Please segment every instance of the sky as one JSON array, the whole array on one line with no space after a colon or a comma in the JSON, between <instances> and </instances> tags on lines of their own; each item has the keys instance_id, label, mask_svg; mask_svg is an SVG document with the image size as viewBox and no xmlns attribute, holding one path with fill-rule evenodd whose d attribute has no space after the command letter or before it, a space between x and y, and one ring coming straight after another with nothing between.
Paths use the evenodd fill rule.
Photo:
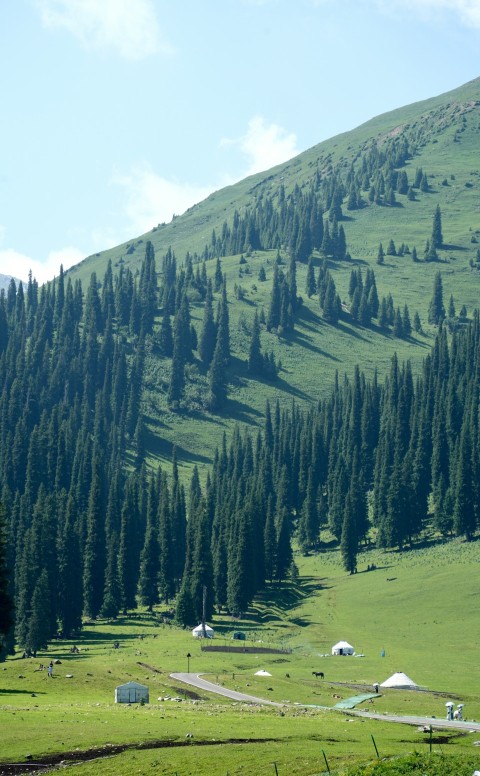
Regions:
<instances>
[{"instance_id":1,"label":"sky","mask_svg":"<svg viewBox=\"0 0 480 776\"><path fill-rule=\"evenodd\" d=\"M30 269L40 284L91 254L124 242L179 214L215 190L284 161L326 139L353 128L379 114L453 89L480 75L480 0L196 0L0 0L0 273L26 280Z\"/></svg>"}]
</instances>

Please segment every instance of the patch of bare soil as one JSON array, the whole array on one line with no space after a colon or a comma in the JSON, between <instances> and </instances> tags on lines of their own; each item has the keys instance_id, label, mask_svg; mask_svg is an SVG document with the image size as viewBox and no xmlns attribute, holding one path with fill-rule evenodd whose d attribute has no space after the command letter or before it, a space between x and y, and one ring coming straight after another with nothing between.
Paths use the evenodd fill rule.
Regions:
<instances>
[{"instance_id":1,"label":"patch of bare soil","mask_svg":"<svg viewBox=\"0 0 480 776\"><path fill-rule=\"evenodd\" d=\"M59 766L64 766L117 755L127 750L136 751L142 751L176 747L195 746L211 746L241 744L253 744L271 742L276 742L277 739L267 738L255 739L251 738L243 739L230 738L223 740L202 740L196 741L189 739L185 741L177 740L160 740L144 742L137 744L111 744L86 750L60 753L38 757L35 761L20 763L0 763L0 776L28 776L34 774L47 773Z\"/></svg>"},{"instance_id":2,"label":"patch of bare soil","mask_svg":"<svg viewBox=\"0 0 480 776\"><path fill-rule=\"evenodd\" d=\"M292 650L282 649L278 649L266 647L235 646L223 645L201 645L201 652L213 652L236 653L259 654L290 654Z\"/></svg>"}]
</instances>

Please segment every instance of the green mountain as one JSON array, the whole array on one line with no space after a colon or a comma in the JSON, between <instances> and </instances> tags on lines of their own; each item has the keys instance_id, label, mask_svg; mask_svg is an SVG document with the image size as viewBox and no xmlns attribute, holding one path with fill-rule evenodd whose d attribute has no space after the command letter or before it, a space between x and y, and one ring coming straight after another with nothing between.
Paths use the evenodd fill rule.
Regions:
<instances>
[{"instance_id":1,"label":"green mountain","mask_svg":"<svg viewBox=\"0 0 480 776\"><path fill-rule=\"evenodd\" d=\"M94 258L40 288L30 276L26 289L12 282L0 298L0 615L5 653L15 642L32 655L57 633L77 634L84 618L115 617L139 606L174 605L177 620L188 626L219 607L240 616L258 595L291 575L294 548L307 555L335 547L347 572L355 574L360 553L373 542L382 552L458 536L471 543L480 527L480 469L478 372L480 367L478 172L475 167L479 130L478 81L449 95L384 117L314 149L287 164L219 193L173 222L112 253ZM200 239L192 228L209 210L213 214ZM171 235L178 226L177 243L158 243L162 231ZM15 633L10 627L10 598L15 603Z\"/></svg>"},{"instance_id":2,"label":"green mountain","mask_svg":"<svg viewBox=\"0 0 480 776\"><path fill-rule=\"evenodd\" d=\"M452 296L456 317L464 306L469 316L478 303L480 226L478 211L479 184L480 78L451 92L381 115L357 128L314 146L290 161L217 192L170 222L115 248L85 259L67 274L86 285L93 270L100 282L110 260L114 273L128 268L138 276L148 240L154 248L160 289L163 283L162 260L170 247L180 267L189 253L195 264L206 259L208 276L213 276L216 256L220 255L227 282L233 360L228 373L228 402L219 413L209 413L204 405L208 384L205 371L194 364L189 368L187 398L174 413L167 400L170 363L149 352L143 403L148 430L147 449L151 460L169 460L173 443L177 446L180 461L206 468L225 430L229 434L235 423L262 424L266 398L289 404L292 399L307 405L329 392L337 373L350 373L357 362L368 375L377 369L382 380L393 352L419 366L431 344L434 331L427 318L436 272L441 271L445 307ZM268 313L276 254L279 250L286 268L295 246L291 245L292 220L312 196L331 225L332 196L341 210L337 221L344 229L350 261L326 255L345 314L335 327L324 321L317 296L305 296L307 260L297 261L297 289L303 300L292 332L261 331L262 349L272 353L281 366L277 382L249 378L246 365L255 310ZM395 310L407 307L411 322L417 312L422 329L407 339L392 336L393 327L362 326L350 318L349 286L352 268L374 269L379 300L392 296ZM257 224L256 242L235 240L235 255L222 236L240 217ZM437 206L441 209L443 240L434 260L424 261L426 243L431 240L433 219ZM191 317L198 335L202 327L203 301L191 294ZM266 212L277 213L289 207L282 225L266 223ZM312 251L316 274L323 257L321 249ZM383 265L376 264L380 242L386 254ZM257 280L263 267L267 280ZM419 261L411 261L414 247ZM397 255L388 255L392 244Z\"/></svg>"}]
</instances>

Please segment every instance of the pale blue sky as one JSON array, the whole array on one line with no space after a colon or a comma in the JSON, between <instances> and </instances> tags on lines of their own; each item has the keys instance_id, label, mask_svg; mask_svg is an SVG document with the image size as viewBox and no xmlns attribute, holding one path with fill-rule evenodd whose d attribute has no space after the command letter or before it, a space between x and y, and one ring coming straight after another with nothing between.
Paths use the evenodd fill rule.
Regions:
<instances>
[{"instance_id":1,"label":"pale blue sky","mask_svg":"<svg viewBox=\"0 0 480 776\"><path fill-rule=\"evenodd\" d=\"M215 189L285 160L327 138L350 129L383 112L448 91L480 75L480 0L202 0L0 0L0 93L2 116L0 123L0 272L26 278L30 267L40 283L93 252L118 244L180 213Z\"/></svg>"}]
</instances>

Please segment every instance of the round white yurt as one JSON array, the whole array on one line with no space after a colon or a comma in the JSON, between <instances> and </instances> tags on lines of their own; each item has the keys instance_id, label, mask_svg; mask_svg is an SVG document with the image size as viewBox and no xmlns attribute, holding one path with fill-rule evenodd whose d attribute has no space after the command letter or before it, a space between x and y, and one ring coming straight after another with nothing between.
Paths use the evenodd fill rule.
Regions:
<instances>
[{"instance_id":1,"label":"round white yurt","mask_svg":"<svg viewBox=\"0 0 480 776\"><path fill-rule=\"evenodd\" d=\"M354 655L355 652L354 647L345 641L340 641L333 646L331 651L333 655Z\"/></svg>"},{"instance_id":2,"label":"round white yurt","mask_svg":"<svg viewBox=\"0 0 480 776\"><path fill-rule=\"evenodd\" d=\"M211 627L206 624L200 624L192 630L192 636L195 638L205 638L214 639L214 631Z\"/></svg>"},{"instance_id":3,"label":"round white yurt","mask_svg":"<svg viewBox=\"0 0 480 776\"><path fill-rule=\"evenodd\" d=\"M380 686L384 688L403 689L417 689L420 687L412 681L405 673L401 672L396 672L390 677L381 684Z\"/></svg>"}]
</instances>

